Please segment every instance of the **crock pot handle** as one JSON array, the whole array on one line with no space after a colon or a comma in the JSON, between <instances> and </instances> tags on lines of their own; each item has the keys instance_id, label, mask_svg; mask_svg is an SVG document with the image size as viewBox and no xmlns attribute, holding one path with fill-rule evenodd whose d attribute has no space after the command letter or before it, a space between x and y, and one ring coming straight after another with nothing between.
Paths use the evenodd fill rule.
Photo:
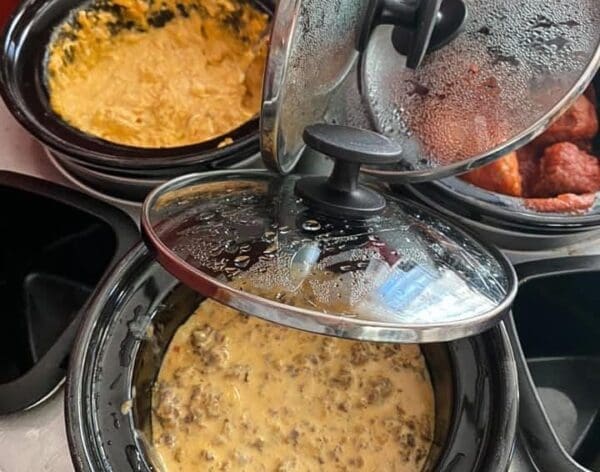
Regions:
<instances>
[{"instance_id":1,"label":"crock pot handle","mask_svg":"<svg viewBox=\"0 0 600 472\"><path fill-rule=\"evenodd\" d=\"M358 184L361 164L391 164L399 161L403 151L399 144L384 136L375 132L346 126L325 124L316 124L305 128L303 137L307 146L335 160L333 171L329 177L305 177L296 182L295 191L313 209L341 217L367 217L375 215L385 208L385 199L373 189Z\"/></svg>"}]
</instances>

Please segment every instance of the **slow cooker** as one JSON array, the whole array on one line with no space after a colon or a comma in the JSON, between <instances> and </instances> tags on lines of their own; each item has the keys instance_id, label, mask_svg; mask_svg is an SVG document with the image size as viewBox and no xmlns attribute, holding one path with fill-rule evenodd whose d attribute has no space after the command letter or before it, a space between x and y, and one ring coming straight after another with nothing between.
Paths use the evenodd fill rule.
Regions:
<instances>
[{"instance_id":1,"label":"slow cooker","mask_svg":"<svg viewBox=\"0 0 600 472\"><path fill-rule=\"evenodd\" d=\"M49 2L43 1L23 1L13 13L2 37L2 68L0 74L0 89L3 98L14 117L35 137L45 146L58 165L83 183L115 197L139 202L156 184L185 173L233 167L238 165L255 166L259 160L259 119L255 117L226 135L232 140L231 144L221 146L224 136L197 144L170 148L141 148L113 143L82 132L65 123L50 107L46 81L46 46L51 42L54 29L68 18L73 9L84 6L90 2L82 1L77 4L62 0ZM256 2L257 7L269 13L274 6L268 2Z\"/></svg>"},{"instance_id":2,"label":"slow cooker","mask_svg":"<svg viewBox=\"0 0 600 472\"><path fill-rule=\"evenodd\" d=\"M431 206L441 212L462 222L486 239L503 248L511 250L544 251L581 242L592 239L598 235L598 201L588 210L580 214L542 213L526 208L522 199L503 195L479 188L456 177L450 177L439 181L395 187L397 191L407 193ZM599 81L597 76L592 84L597 91ZM592 152L598 152L596 146Z\"/></svg>"},{"instance_id":3,"label":"slow cooker","mask_svg":"<svg viewBox=\"0 0 600 472\"><path fill-rule=\"evenodd\" d=\"M513 267L499 250L445 216L409 199L393 195L383 181L410 183L447 176L484 164L535 137L586 87L598 67L598 15L592 4L570 5L557 1L531 2L531 9L497 2L425 1L410 4L382 1L340 2L335 9L316 0L279 3L274 16L261 119L261 149L265 163L272 171L227 171L186 175L162 185L147 196L142 213L144 244L135 248L96 292L72 356L66 396L68 435L77 470L155 470L158 466L150 443L151 388L165 350L177 327L203 299L210 298L248 314L311 333L366 341L421 344L434 385L437 414L433 446L426 470L508 470L515 446L538 462L545 448L552 448L552 437L538 436L524 423L539 420L533 408L520 418L523 423L517 429L519 389L540 405L523 376L528 372L520 352L512 350L517 336L509 315L519 284ZM307 147L335 161L330 177L289 175ZM478 139L466 147L458 145L449 156L440 143L458 143L444 134L458 118L461 129L476 129ZM557 51L538 30L550 27L566 43ZM515 122L506 122L516 101L528 111ZM447 104L445 127L433 119L440 101ZM375 178L360 178L361 169ZM534 93L548 86L552 93Z\"/></svg>"},{"instance_id":4,"label":"slow cooker","mask_svg":"<svg viewBox=\"0 0 600 472\"><path fill-rule=\"evenodd\" d=\"M69 378L65 405L72 457L77 470L157 470L151 447L151 390L165 351L175 331L195 309L203 298L196 292L180 284L157 263L144 245L138 245L128 256L96 295L72 358L73 369ZM436 393L436 421L434 445L427 470L445 470L449 467L459 467L463 470L505 470L511 458L518 410L517 377L512 350L504 327L496 327L482 335L449 343L434 343L423 347ZM151 325L155 334L151 337L146 336Z\"/></svg>"}]
</instances>

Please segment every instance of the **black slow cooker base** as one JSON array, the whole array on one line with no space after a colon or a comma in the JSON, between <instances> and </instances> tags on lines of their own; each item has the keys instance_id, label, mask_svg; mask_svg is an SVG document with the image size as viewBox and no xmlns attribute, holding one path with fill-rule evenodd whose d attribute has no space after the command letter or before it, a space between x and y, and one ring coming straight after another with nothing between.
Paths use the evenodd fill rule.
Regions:
<instances>
[{"instance_id":1,"label":"black slow cooker base","mask_svg":"<svg viewBox=\"0 0 600 472\"><path fill-rule=\"evenodd\" d=\"M599 314L600 298L598 294L600 271L567 271L531 279L522 285L513 308L513 313L519 336L532 376L556 433L566 451L580 464L592 470L600 470L600 320ZM541 264L553 267L549 262Z\"/></svg>"},{"instance_id":2,"label":"black slow cooker base","mask_svg":"<svg viewBox=\"0 0 600 472\"><path fill-rule=\"evenodd\" d=\"M134 224L118 211L64 188L34 179L9 173L0 173L0 199L3 203L3 217L0 222L0 294L3 327L0 331L0 414L7 414L29 407L49 394L66 377L67 359L79 322L79 313L102 276L133 242L136 234Z\"/></svg>"}]
</instances>

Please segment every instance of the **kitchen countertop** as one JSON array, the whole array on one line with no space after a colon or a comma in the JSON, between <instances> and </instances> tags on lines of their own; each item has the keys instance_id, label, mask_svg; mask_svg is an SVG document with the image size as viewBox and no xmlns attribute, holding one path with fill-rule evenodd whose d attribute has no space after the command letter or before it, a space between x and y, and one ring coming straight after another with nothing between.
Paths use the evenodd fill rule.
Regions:
<instances>
[{"instance_id":1,"label":"kitchen countertop","mask_svg":"<svg viewBox=\"0 0 600 472\"><path fill-rule=\"evenodd\" d=\"M0 472L36 472L40 471L55 472L72 472L73 468L68 451L63 412L63 389L59 388L50 398L28 411L0 418ZM70 187L74 186L58 172L49 161L41 146L13 119L0 100L0 170L8 170L41 178ZM510 252L506 254L515 262L520 262L541 257L575 255L600 254L600 241L596 240L544 253L530 253ZM523 453L517 444L515 459L509 472L522 472L531 470ZM121 206L137 223L138 210L132 207Z\"/></svg>"}]
</instances>

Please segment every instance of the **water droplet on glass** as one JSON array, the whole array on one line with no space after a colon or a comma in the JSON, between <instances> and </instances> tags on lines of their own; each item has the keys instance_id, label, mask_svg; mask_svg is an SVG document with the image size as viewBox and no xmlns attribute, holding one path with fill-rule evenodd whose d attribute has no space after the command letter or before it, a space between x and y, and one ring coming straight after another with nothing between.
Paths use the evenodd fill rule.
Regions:
<instances>
[{"instance_id":1,"label":"water droplet on glass","mask_svg":"<svg viewBox=\"0 0 600 472\"><path fill-rule=\"evenodd\" d=\"M306 220L302 225L302 229L306 231L313 232L318 231L321 229L321 225L318 221L314 220L310 219L312 220Z\"/></svg>"},{"instance_id":2,"label":"water droplet on glass","mask_svg":"<svg viewBox=\"0 0 600 472\"><path fill-rule=\"evenodd\" d=\"M213 212L203 212L205 213L201 213L198 217L199 220L204 221L208 221L214 218L217 215Z\"/></svg>"},{"instance_id":3,"label":"water droplet on glass","mask_svg":"<svg viewBox=\"0 0 600 472\"><path fill-rule=\"evenodd\" d=\"M283 226L279 228L279 233L282 234L286 234L290 232L290 228L287 226Z\"/></svg>"},{"instance_id":4,"label":"water droplet on glass","mask_svg":"<svg viewBox=\"0 0 600 472\"><path fill-rule=\"evenodd\" d=\"M271 231L266 231L263 235L263 240L267 241L268 242L273 242L276 238L277 234L275 232Z\"/></svg>"},{"instance_id":5,"label":"water droplet on glass","mask_svg":"<svg viewBox=\"0 0 600 472\"><path fill-rule=\"evenodd\" d=\"M272 255L276 253L278 249L278 245L275 243L274 243L270 245L263 251L264 256L265 255Z\"/></svg>"},{"instance_id":6,"label":"water droplet on glass","mask_svg":"<svg viewBox=\"0 0 600 472\"><path fill-rule=\"evenodd\" d=\"M243 268L247 267L250 261L250 257L247 255L241 255L234 258L234 265L239 268Z\"/></svg>"},{"instance_id":7,"label":"water droplet on glass","mask_svg":"<svg viewBox=\"0 0 600 472\"><path fill-rule=\"evenodd\" d=\"M238 243L232 240L228 240L225 244L225 251L230 252L228 253L233 253L238 251L239 248Z\"/></svg>"}]
</instances>

